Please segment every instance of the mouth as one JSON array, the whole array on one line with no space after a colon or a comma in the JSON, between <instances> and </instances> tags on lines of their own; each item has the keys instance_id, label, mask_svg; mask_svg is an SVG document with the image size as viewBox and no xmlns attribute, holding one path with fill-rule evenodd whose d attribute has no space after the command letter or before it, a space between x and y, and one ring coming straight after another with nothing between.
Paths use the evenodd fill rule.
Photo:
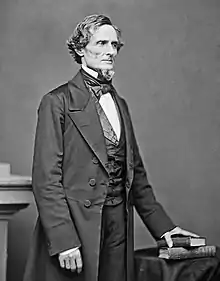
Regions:
<instances>
[{"instance_id":1,"label":"mouth","mask_svg":"<svg viewBox=\"0 0 220 281\"><path fill-rule=\"evenodd\" d=\"M114 61L111 59L105 59L107 60L103 60L101 61L107 63L112 64Z\"/></svg>"}]
</instances>

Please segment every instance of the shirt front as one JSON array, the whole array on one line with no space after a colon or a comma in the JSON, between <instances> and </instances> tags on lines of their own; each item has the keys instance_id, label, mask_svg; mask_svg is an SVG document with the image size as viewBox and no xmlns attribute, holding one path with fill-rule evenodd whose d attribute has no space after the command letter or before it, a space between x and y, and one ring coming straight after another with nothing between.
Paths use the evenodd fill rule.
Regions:
<instances>
[{"instance_id":1,"label":"shirt front","mask_svg":"<svg viewBox=\"0 0 220 281\"><path fill-rule=\"evenodd\" d=\"M110 93L103 94L100 98L99 102L103 109L113 129L114 130L118 140L120 139L121 129L118 111L115 103ZM98 76L98 73L95 71L89 68L84 65L82 65L83 70L95 78L99 77Z\"/></svg>"}]
</instances>

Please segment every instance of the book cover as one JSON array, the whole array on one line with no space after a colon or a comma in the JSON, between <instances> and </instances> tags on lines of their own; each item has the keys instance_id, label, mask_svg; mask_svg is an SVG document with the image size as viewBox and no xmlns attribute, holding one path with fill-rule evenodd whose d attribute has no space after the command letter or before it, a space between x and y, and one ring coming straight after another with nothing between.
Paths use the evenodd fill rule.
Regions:
<instances>
[{"instance_id":1,"label":"book cover","mask_svg":"<svg viewBox=\"0 0 220 281\"><path fill-rule=\"evenodd\" d=\"M198 237L180 236L172 236L173 246L174 247L188 247L205 246L206 244L206 238L204 237ZM160 248L164 248L168 247L168 246L165 239L161 239L157 241L157 247Z\"/></svg>"},{"instance_id":2,"label":"book cover","mask_svg":"<svg viewBox=\"0 0 220 281\"><path fill-rule=\"evenodd\" d=\"M205 245L207 246L194 247L188 248L181 247L165 248L160 248L159 251L159 258L168 259L178 260L181 259L200 258L203 257L211 257L216 255L216 246L209 246Z\"/></svg>"}]
</instances>

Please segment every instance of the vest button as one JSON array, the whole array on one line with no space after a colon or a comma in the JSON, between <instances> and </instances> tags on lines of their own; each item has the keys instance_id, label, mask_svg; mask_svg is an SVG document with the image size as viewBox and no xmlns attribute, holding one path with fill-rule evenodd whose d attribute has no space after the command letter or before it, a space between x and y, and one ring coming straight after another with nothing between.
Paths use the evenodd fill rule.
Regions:
<instances>
[{"instance_id":1,"label":"vest button","mask_svg":"<svg viewBox=\"0 0 220 281\"><path fill-rule=\"evenodd\" d=\"M98 164L99 162L99 161L95 156L94 158L93 156L92 161L94 164Z\"/></svg>"},{"instance_id":2,"label":"vest button","mask_svg":"<svg viewBox=\"0 0 220 281\"><path fill-rule=\"evenodd\" d=\"M89 180L89 185L91 186L95 186L96 184L96 180L93 178Z\"/></svg>"},{"instance_id":3,"label":"vest button","mask_svg":"<svg viewBox=\"0 0 220 281\"><path fill-rule=\"evenodd\" d=\"M125 184L126 188L130 189L128 188L130 188L130 184L128 180L127 180Z\"/></svg>"},{"instance_id":4,"label":"vest button","mask_svg":"<svg viewBox=\"0 0 220 281\"><path fill-rule=\"evenodd\" d=\"M85 200L84 202L84 206L87 208L89 208L91 205L92 204L90 200Z\"/></svg>"}]
</instances>

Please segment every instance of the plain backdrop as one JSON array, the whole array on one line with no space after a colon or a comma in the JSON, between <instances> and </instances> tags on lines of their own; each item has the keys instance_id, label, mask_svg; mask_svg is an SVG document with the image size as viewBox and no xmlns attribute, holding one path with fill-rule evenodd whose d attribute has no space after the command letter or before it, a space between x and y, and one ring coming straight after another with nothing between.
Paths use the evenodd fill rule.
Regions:
<instances>
[{"instance_id":1,"label":"plain backdrop","mask_svg":"<svg viewBox=\"0 0 220 281\"><path fill-rule=\"evenodd\" d=\"M176 224L207 237L209 244L218 244L220 239L220 140L220 89L220 1L216 0L47 0L1 0L0 5L0 162L9 162L12 166L12 174L31 175L33 144L36 122L36 113L41 97L51 89L72 78L78 68L69 56L65 43L78 22L88 14L97 13L104 13L110 16L113 22L122 29L125 45L118 58L114 83L120 94L125 97L130 107L136 134L147 170L156 195ZM31 234L36 218L35 204L15 215L9 225L8 281L21 281ZM137 248L153 245L154 241L136 216L135 243Z\"/></svg>"}]
</instances>

